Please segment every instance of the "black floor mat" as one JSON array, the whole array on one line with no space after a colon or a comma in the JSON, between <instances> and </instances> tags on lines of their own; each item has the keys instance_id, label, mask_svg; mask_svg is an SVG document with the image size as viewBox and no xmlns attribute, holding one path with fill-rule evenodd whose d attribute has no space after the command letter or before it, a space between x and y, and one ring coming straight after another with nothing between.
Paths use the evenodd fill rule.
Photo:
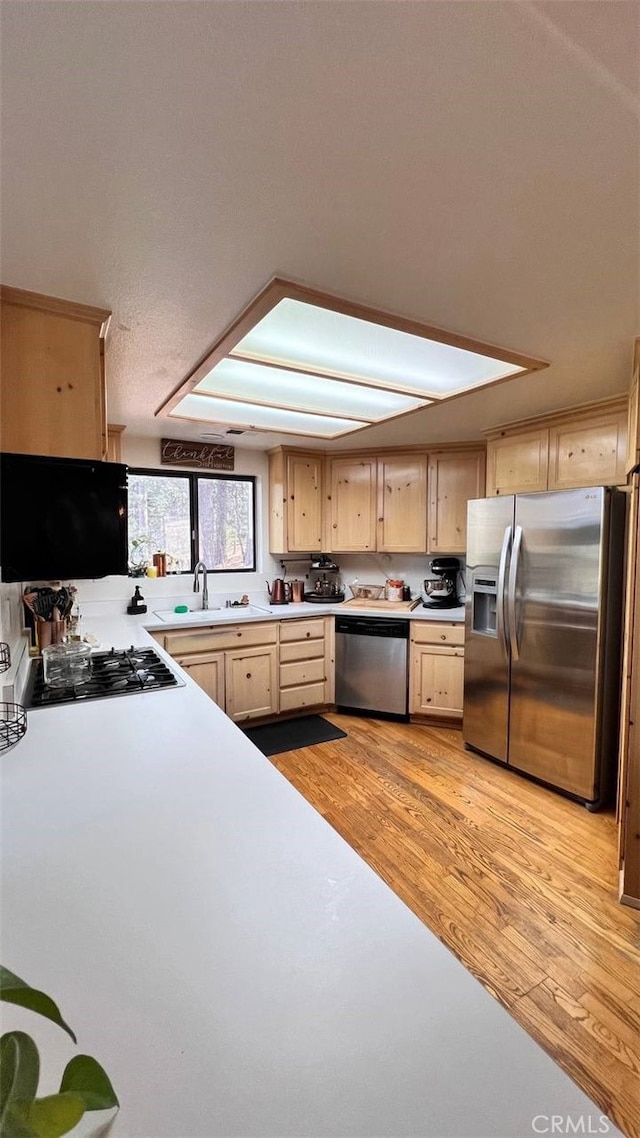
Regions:
<instances>
[{"instance_id":1,"label":"black floor mat","mask_svg":"<svg viewBox=\"0 0 640 1138\"><path fill-rule=\"evenodd\" d=\"M313 715L246 729L243 730L246 735L264 755L268 756L340 738L346 737L346 732L336 727L321 716Z\"/></svg>"}]
</instances>

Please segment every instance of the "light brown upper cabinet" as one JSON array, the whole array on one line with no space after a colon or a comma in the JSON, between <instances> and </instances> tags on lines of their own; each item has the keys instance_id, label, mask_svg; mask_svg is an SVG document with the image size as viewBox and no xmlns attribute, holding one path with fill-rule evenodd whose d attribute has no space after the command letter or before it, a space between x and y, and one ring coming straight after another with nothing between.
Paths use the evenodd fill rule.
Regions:
<instances>
[{"instance_id":1,"label":"light brown upper cabinet","mask_svg":"<svg viewBox=\"0 0 640 1138\"><path fill-rule=\"evenodd\" d=\"M427 545L427 455L406 453L379 456L377 468L378 508L377 550L384 552L426 552Z\"/></svg>"},{"instance_id":2,"label":"light brown upper cabinet","mask_svg":"<svg viewBox=\"0 0 640 1138\"><path fill-rule=\"evenodd\" d=\"M635 340L632 379L629 395L627 425L627 452L625 470L628 475L640 464L640 339Z\"/></svg>"},{"instance_id":3,"label":"light brown upper cabinet","mask_svg":"<svg viewBox=\"0 0 640 1138\"><path fill-rule=\"evenodd\" d=\"M323 546L323 485L324 463L323 456L307 452L285 452L279 448L269 455L270 499L270 552L279 554L319 552Z\"/></svg>"},{"instance_id":4,"label":"light brown upper cabinet","mask_svg":"<svg viewBox=\"0 0 640 1138\"><path fill-rule=\"evenodd\" d=\"M487 447L487 496L546 490L548 473L548 430L538 429L533 431L517 432L503 431L501 436L489 439Z\"/></svg>"},{"instance_id":5,"label":"light brown upper cabinet","mask_svg":"<svg viewBox=\"0 0 640 1138\"><path fill-rule=\"evenodd\" d=\"M483 497L485 488L485 450L467 452L437 452L429 455L428 479L429 491L429 541L428 548L430 553L465 553L467 530L467 500Z\"/></svg>"},{"instance_id":6,"label":"light brown upper cabinet","mask_svg":"<svg viewBox=\"0 0 640 1138\"><path fill-rule=\"evenodd\" d=\"M371 552L376 550L377 459L374 455L353 457L336 457L329 459L328 541L330 552Z\"/></svg>"},{"instance_id":7,"label":"light brown upper cabinet","mask_svg":"<svg viewBox=\"0 0 640 1138\"><path fill-rule=\"evenodd\" d=\"M126 429L124 425L107 424L107 457L108 461L117 462L122 462L122 435Z\"/></svg>"},{"instance_id":8,"label":"light brown upper cabinet","mask_svg":"<svg viewBox=\"0 0 640 1138\"><path fill-rule=\"evenodd\" d=\"M549 463L548 488L552 490L599 484L608 485L622 484L626 481L625 467L627 436L627 407L621 407L614 411L549 428Z\"/></svg>"},{"instance_id":9,"label":"light brown upper cabinet","mask_svg":"<svg viewBox=\"0 0 640 1138\"><path fill-rule=\"evenodd\" d=\"M104 363L104 340L110 315L109 311L3 286L0 290L2 367L0 395L2 406L2 449L11 452L102 460L107 454L106 410Z\"/></svg>"},{"instance_id":10,"label":"light brown upper cabinet","mask_svg":"<svg viewBox=\"0 0 640 1138\"><path fill-rule=\"evenodd\" d=\"M526 424L507 426L489 434L487 446L487 496L495 495L571 488L592 485L619 485L626 481L625 463L627 450L627 400L622 397L576 408L561 414L545 416Z\"/></svg>"}]
</instances>

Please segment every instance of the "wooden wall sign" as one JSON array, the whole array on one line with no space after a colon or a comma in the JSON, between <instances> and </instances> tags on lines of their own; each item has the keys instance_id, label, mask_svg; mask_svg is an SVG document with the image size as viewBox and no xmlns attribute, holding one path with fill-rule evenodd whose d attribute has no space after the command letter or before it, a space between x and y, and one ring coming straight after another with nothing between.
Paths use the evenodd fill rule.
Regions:
<instances>
[{"instance_id":1,"label":"wooden wall sign","mask_svg":"<svg viewBox=\"0 0 640 1138\"><path fill-rule=\"evenodd\" d=\"M234 446L196 442L189 440L181 440L161 439L161 465L178 466L183 466L209 470L224 470L233 471L235 450Z\"/></svg>"}]
</instances>

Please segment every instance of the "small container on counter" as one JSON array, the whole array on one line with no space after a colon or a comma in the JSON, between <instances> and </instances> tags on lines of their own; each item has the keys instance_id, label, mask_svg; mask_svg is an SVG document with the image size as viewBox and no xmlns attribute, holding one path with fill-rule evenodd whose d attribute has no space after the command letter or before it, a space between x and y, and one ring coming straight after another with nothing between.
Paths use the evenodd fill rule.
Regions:
<instances>
[{"instance_id":1,"label":"small container on counter","mask_svg":"<svg viewBox=\"0 0 640 1138\"><path fill-rule=\"evenodd\" d=\"M402 579L390 579L387 581L386 594L386 600L393 602L403 601L404 583Z\"/></svg>"},{"instance_id":2,"label":"small container on counter","mask_svg":"<svg viewBox=\"0 0 640 1138\"><path fill-rule=\"evenodd\" d=\"M127 613L130 615L143 614L147 612L147 606L145 603L143 595L141 594L139 586L135 586L135 590L129 605L127 607Z\"/></svg>"},{"instance_id":3,"label":"small container on counter","mask_svg":"<svg viewBox=\"0 0 640 1138\"><path fill-rule=\"evenodd\" d=\"M88 644L79 642L50 645L42 650L45 685L52 687L68 688L77 686L87 681L90 677L92 668L91 655L91 648Z\"/></svg>"},{"instance_id":4,"label":"small container on counter","mask_svg":"<svg viewBox=\"0 0 640 1138\"><path fill-rule=\"evenodd\" d=\"M62 644L67 634L67 622L65 618L61 620L36 620L35 625L37 648L42 654L49 646Z\"/></svg>"}]
</instances>

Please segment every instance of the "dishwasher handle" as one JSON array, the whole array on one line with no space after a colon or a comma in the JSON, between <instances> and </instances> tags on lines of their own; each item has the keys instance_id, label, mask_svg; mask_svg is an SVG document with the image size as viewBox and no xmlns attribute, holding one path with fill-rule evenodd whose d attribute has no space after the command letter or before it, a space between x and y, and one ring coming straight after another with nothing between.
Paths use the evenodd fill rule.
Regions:
<instances>
[{"instance_id":1,"label":"dishwasher handle","mask_svg":"<svg viewBox=\"0 0 640 1138\"><path fill-rule=\"evenodd\" d=\"M409 621L401 619L384 617L379 618L359 617L349 617L335 616L335 631L340 634L347 635L352 635L409 639Z\"/></svg>"}]
</instances>

